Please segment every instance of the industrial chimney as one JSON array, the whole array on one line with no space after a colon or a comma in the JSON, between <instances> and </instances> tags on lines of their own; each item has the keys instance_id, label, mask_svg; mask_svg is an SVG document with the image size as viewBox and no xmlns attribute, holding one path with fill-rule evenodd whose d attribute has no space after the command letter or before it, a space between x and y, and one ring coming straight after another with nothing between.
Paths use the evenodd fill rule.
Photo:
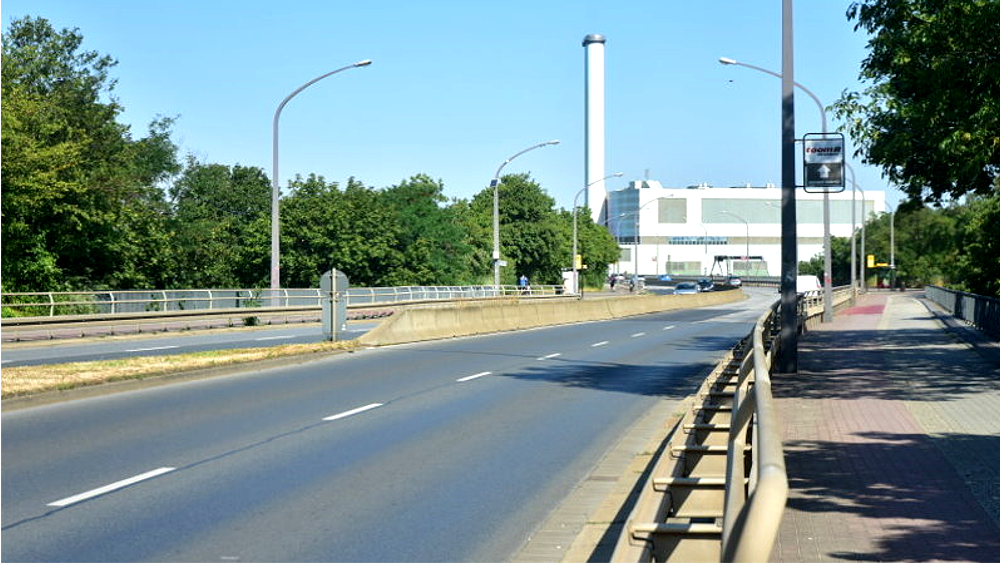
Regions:
<instances>
[{"instance_id":1,"label":"industrial chimney","mask_svg":"<svg viewBox=\"0 0 1000 563\"><path fill-rule=\"evenodd\" d=\"M586 201L595 222L599 224L606 220L607 210L606 206L607 192L604 182L605 172L604 119L604 52L605 36L598 34L589 34L582 40L585 51L585 171Z\"/></svg>"}]
</instances>

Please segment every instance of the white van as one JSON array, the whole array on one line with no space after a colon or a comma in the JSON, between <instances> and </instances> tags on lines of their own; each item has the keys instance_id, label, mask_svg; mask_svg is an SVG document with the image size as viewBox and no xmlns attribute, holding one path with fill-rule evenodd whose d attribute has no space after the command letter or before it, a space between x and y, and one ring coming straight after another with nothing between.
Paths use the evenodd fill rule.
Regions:
<instances>
[{"instance_id":1,"label":"white van","mask_svg":"<svg viewBox=\"0 0 1000 563\"><path fill-rule=\"evenodd\" d=\"M822 290L822 286L818 277L814 275L798 275L797 280L796 291L801 294L812 295L816 295Z\"/></svg>"}]
</instances>

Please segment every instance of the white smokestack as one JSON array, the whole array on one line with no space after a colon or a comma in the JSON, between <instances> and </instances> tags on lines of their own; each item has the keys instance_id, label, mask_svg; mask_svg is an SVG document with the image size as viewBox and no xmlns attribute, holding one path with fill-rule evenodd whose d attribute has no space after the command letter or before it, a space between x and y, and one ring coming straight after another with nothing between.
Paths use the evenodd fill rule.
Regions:
<instances>
[{"instance_id":1,"label":"white smokestack","mask_svg":"<svg viewBox=\"0 0 1000 563\"><path fill-rule=\"evenodd\" d=\"M598 34L591 34L584 37L583 44L585 51L585 185L589 186L586 191L586 201L595 222L600 223L606 220L606 188L603 180L605 176L604 109L604 52L605 36Z\"/></svg>"}]
</instances>

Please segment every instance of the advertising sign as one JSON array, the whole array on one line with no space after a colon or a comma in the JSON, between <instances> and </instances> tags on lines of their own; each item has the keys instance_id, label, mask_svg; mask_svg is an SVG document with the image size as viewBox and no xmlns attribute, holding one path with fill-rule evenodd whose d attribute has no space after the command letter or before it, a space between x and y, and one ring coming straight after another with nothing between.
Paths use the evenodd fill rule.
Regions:
<instances>
[{"instance_id":1,"label":"advertising sign","mask_svg":"<svg viewBox=\"0 0 1000 563\"><path fill-rule=\"evenodd\" d=\"M809 193L840 192L844 191L844 140L843 135L838 133L826 134L806 134L803 140L804 186Z\"/></svg>"}]
</instances>

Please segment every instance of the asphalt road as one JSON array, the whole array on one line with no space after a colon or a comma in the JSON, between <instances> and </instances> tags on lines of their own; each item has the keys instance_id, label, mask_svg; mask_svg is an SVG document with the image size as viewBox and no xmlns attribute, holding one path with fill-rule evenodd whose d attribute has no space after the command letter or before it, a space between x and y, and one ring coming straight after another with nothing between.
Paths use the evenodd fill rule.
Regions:
<instances>
[{"instance_id":1,"label":"asphalt road","mask_svg":"<svg viewBox=\"0 0 1000 563\"><path fill-rule=\"evenodd\" d=\"M2 345L2 367L9 367L50 364L97 360L106 360L137 356L176 354L200 351L275 346L287 344L320 342L323 338L321 325L313 324L288 328L262 329L236 329L221 331L202 331L164 334L159 336L92 338L82 342L69 340L39 343L7 344ZM347 329L344 339L355 339L375 326L378 322L350 322Z\"/></svg>"},{"instance_id":2,"label":"asphalt road","mask_svg":"<svg viewBox=\"0 0 1000 563\"><path fill-rule=\"evenodd\" d=\"M738 304L605 321L366 350L302 364L16 411L2 414L2 559L14 561L240 561L440 561L509 559L544 518L654 402L665 397L680 398L695 390L709 368L745 333L773 295L767 293Z\"/></svg>"}]
</instances>

